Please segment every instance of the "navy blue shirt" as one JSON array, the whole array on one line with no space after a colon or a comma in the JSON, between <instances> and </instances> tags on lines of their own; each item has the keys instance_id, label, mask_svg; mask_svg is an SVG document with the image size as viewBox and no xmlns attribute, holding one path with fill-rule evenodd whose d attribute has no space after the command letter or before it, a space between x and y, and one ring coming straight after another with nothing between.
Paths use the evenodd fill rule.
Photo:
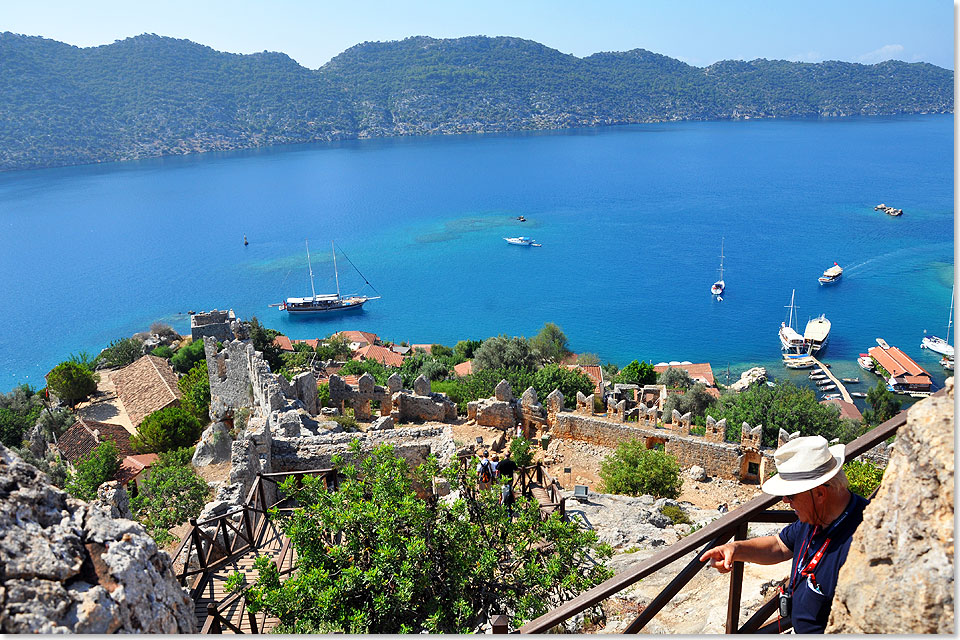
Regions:
<instances>
[{"instance_id":1,"label":"navy blue shirt","mask_svg":"<svg viewBox=\"0 0 960 640\"><path fill-rule=\"evenodd\" d=\"M835 591L840 568L846 560L853 533L862 521L862 513L869 501L859 495L851 493L852 499L843 513L828 527L820 529L810 540L815 526L798 521L784 528L779 534L779 539L794 553L788 589L792 587L792 623L796 633L823 633L827 624ZM814 556L823 546L829 536L830 542L813 572L813 578L800 576L801 571L806 568Z\"/></svg>"}]
</instances>

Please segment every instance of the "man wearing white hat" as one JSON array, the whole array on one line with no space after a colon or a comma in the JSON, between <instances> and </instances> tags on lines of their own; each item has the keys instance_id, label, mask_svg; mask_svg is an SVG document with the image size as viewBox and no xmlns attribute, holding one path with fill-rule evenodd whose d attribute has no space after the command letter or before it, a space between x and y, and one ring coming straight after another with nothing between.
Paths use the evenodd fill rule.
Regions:
<instances>
[{"instance_id":1,"label":"man wearing white hat","mask_svg":"<svg viewBox=\"0 0 960 640\"><path fill-rule=\"evenodd\" d=\"M775 564L793 558L789 581L780 593L780 618L789 618L796 633L823 633L828 620L839 571L846 559L852 535L860 523L867 500L849 491L846 477L842 469L845 445L840 444L830 447L822 436L809 436L792 440L778 449L774 456L778 473L763 484L762 491L782 498L796 512L798 520L775 535L728 543L709 550L701 556L701 561L712 560L712 566L722 573L730 572L735 561L763 564Z\"/></svg>"}]
</instances>

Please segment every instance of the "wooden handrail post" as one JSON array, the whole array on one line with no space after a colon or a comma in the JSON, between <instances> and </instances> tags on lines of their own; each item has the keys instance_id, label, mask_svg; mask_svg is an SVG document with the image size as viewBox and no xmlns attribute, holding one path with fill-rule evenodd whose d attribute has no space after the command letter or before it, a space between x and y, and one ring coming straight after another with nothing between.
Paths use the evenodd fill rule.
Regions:
<instances>
[{"instance_id":1,"label":"wooden handrail post","mask_svg":"<svg viewBox=\"0 0 960 640\"><path fill-rule=\"evenodd\" d=\"M202 541L200 537L196 518L190 518L189 522L191 526L191 536L193 541L193 545L197 551L198 562L199 562L201 569L206 570L207 566L206 560L204 557L202 546ZM189 565L189 556L185 561L185 565Z\"/></svg>"},{"instance_id":2,"label":"wooden handrail post","mask_svg":"<svg viewBox=\"0 0 960 640\"><path fill-rule=\"evenodd\" d=\"M244 504L243 507L243 522L245 533L246 531L247 542L250 547L254 547L253 529L248 505Z\"/></svg>"},{"instance_id":3,"label":"wooden handrail post","mask_svg":"<svg viewBox=\"0 0 960 640\"><path fill-rule=\"evenodd\" d=\"M222 634L220 619L215 603L207 603L207 616L212 619L209 629L209 633L214 634Z\"/></svg>"},{"instance_id":4,"label":"wooden handrail post","mask_svg":"<svg viewBox=\"0 0 960 640\"><path fill-rule=\"evenodd\" d=\"M259 501L259 508L265 512L267 509L266 498L264 489L263 484L263 476L262 472L258 472L256 480L257 486L257 498Z\"/></svg>"},{"instance_id":5,"label":"wooden handrail post","mask_svg":"<svg viewBox=\"0 0 960 640\"><path fill-rule=\"evenodd\" d=\"M492 632L494 634L507 634L509 631L509 621L506 615L495 615L491 620Z\"/></svg>"},{"instance_id":6,"label":"wooden handrail post","mask_svg":"<svg viewBox=\"0 0 960 640\"><path fill-rule=\"evenodd\" d=\"M728 595L728 606L725 630L726 634L732 634L738 632L742 585L744 569L744 563L735 561L730 576L730 581ZM743 522L737 527L734 537L735 541L746 540L748 531L748 522Z\"/></svg>"}]
</instances>

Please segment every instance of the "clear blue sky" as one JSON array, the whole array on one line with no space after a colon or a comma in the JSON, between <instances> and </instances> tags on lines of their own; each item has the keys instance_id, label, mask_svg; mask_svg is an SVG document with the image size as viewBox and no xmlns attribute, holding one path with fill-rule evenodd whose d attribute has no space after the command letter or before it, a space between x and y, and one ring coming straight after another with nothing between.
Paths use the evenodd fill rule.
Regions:
<instances>
[{"instance_id":1,"label":"clear blue sky","mask_svg":"<svg viewBox=\"0 0 960 640\"><path fill-rule=\"evenodd\" d=\"M954 2L950 0L802 0L790 3L773 0L449 0L441 1L339 0L335 2L299 0L152 0L0 0L0 30L47 37L79 46L94 46L145 33L184 38L224 51L243 54L267 50L284 52L306 67L317 68L342 51L358 42L396 40L411 36L454 37L476 35L523 37L580 57L600 51L622 51L641 47L701 67L723 59L780 59L815 62L831 60L871 63L889 59L929 62L945 68L954 69Z\"/></svg>"}]
</instances>

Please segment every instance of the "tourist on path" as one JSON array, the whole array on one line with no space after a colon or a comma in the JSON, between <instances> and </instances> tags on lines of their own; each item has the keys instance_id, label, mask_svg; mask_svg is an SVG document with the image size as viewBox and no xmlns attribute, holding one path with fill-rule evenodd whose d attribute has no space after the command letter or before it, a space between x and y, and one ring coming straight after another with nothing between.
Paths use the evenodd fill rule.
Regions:
<instances>
[{"instance_id":1,"label":"tourist on path","mask_svg":"<svg viewBox=\"0 0 960 640\"><path fill-rule=\"evenodd\" d=\"M508 515L512 520L512 506L515 500L513 489L513 474L517 469L517 465L511 458L511 453L507 451L503 460L499 462L496 471L497 479L502 483L501 490L500 503L507 507Z\"/></svg>"},{"instance_id":2,"label":"tourist on path","mask_svg":"<svg viewBox=\"0 0 960 640\"><path fill-rule=\"evenodd\" d=\"M784 528L779 534L728 543L709 550L700 557L701 561L712 561L712 566L722 573L730 572L734 562L751 562L759 564L774 564L793 558L789 581L780 594L780 620L783 624L789 618L796 633L823 633L827 624L840 568L846 560L852 535L862 520L863 510L869 501L849 491L847 479L842 469L845 445L841 444L830 447L822 436L808 436L790 441L775 451L775 461L778 473L763 484L762 490L771 495L780 496L796 513L799 520Z\"/></svg>"},{"instance_id":3,"label":"tourist on path","mask_svg":"<svg viewBox=\"0 0 960 640\"><path fill-rule=\"evenodd\" d=\"M480 490L489 490L494 477L494 468L488 456L489 455L488 451L484 450L480 462L478 463L477 470L479 486Z\"/></svg>"}]
</instances>

